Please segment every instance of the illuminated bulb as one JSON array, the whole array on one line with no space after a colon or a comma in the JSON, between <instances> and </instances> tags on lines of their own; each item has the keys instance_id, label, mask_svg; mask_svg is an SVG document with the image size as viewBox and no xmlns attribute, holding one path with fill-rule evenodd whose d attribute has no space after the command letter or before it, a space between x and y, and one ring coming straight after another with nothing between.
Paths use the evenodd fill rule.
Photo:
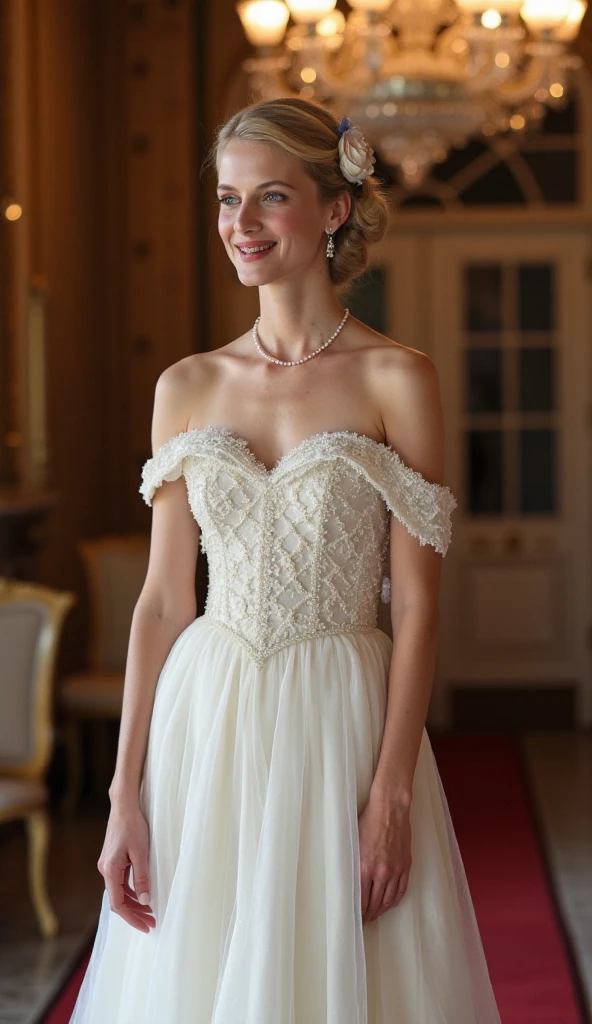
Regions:
<instances>
[{"instance_id":1,"label":"illuminated bulb","mask_svg":"<svg viewBox=\"0 0 592 1024\"><path fill-rule=\"evenodd\" d=\"M571 4L571 0L526 0L520 12L523 19L534 33L555 29L566 20Z\"/></svg>"},{"instance_id":2,"label":"illuminated bulb","mask_svg":"<svg viewBox=\"0 0 592 1024\"><path fill-rule=\"evenodd\" d=\"M509 54L503 51L499 51L495 56L495 62L496 66L500 68L504 68L508 67L510 62L510 58Z\"/></svg>"},{"instance_id":3,"label":"illuminated bulb","mask_svg":"<svg viewBox=\"0 0 592 1024\"><path fill-rule=\"evenodd\" d=\"M318 35L327 38L344 32L346 21L345 17L340 10L334 10L319 21L316 26L316 31Z\"/></svg>"},{"instance_id":4,"label":"illuminated bulb","mask_svg":"<svg viewBox=\"0 0 592 1024\"><path fill-rule=\"evenodd\" d=\"M510 123L510 127L514 130L519 130L525 127L525 118L520 114L515 114L511 116L509 123Z\"/></svg>"},{"instance_id":5,"label":"illuminated bulb","mask_svg":"<svg viewBox=\"0 0 592 1024\"><path fill-rule=\"evenodd\" d=\"M484 12L481 18L481 24L488 29L496 29L501 23L501 16L498 10L491 8Z\"/></svg>"},{"instance_id":6,"label":"illuminated bulb","mask_svg":"<svg viewBox=\"0 0 592 1024\"><path fill-rule=\"evenodd\" d=\"M348 0L349 4L353 9L365 11L372 11L381 12L385 11L392 6L392 0Z\"/></svg>"},{"instance_id":7,"label":"illuminated bulb","mask_svg":"<svg viewBox=\"0 0 592 1024\"><path fill-rule=\"evenodd\" d=\"M290 13L283 0L244 0L237 4L237 9L247 40L254 46L273 46L278 45L282 42Z\"/></svg>"},{"instance_id":8,"label":"illuminated bulb","mask_svg":"<svg viewBox=\"0 0 592 1024\"><path fill-rule=\"evenodd\" d=\"M523 4L524 0L496 0L494 5L496 10L503 14L518 14ZM460 8L468 11L474 14L488 9L488 3L484 0L456 0L457 4Z\"/></svg>"},{"instance_id":9,"label":"illuminated bulb","mask_svg":"<svg viewBox=\"0 0 592 1024\"><path fill-rule=\"evenodd\" d=\"M560 41L565 42L571 42L578 34L583 16L586 10L587 4L581 0L572 0L565 21L558 26L554 33L554 37Z\"/></svg>"},{"instance_id":10,"label":"illuminated bulb","mask_svg":"<svg viewBox=\"0 0 592 1024\"><path fill-rule=\"evenodd\" d=\"M549 93L553 98L558 99L562 97L564 93L564 89L561 83L556 83L551 84L549 88Z\"/></svg>"},{"instance_id":11,"label":"illuminated bulb","mask_svg":"<svg viewBox=\"0 0 592 1024\"><path fill-rule=\"evenodd\" d=\"M317 74L314 68L310 67L305 67L301 70L300 75L303 81L308 84L312 83L316 80Z\"/></svg>"},{"instance_id":12,"label":"illuminated bulb","mask_svg":"<svg viewBox=\"0 0 592 1024\"><path fill-rule=\"evenodd\" d=\"M291 16L296 23L316 23L325 17L335 8L336 0L286 0Z\"/></svg>"}]
</instances>

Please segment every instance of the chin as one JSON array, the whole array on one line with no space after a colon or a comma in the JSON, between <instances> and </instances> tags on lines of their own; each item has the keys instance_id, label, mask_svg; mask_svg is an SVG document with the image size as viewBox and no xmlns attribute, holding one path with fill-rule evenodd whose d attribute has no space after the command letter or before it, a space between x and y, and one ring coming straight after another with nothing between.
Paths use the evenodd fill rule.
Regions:
<instances>
[{"instance_id":1,"label":"chin","mask_svg":"<svg viewBox=\"0 0 592 1024\"><path fill-rule=\"evenodd\" d=\"M285 276L284 274L277 271L264 273L244 272L246 268L241 267L237 267L237 275L241 283L248 287L253 286L263 286L272 283Z\"/></svg>"}]
</instances>

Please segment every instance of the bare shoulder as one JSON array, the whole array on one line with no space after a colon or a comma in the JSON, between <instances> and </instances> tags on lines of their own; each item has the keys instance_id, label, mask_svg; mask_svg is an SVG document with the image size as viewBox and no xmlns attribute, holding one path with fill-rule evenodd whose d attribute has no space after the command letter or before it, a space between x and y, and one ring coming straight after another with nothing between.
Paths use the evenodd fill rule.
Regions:
<instances>
[{"instance_id":1,"label":"bare shoulder","mask_svg":"<svg viewBox=\"0 0 592 1024\"><path fill-rule=\"evenodd\" d=\"M152 426L152 442L154 451L165 441L187 429L190 419L192 410L211 385L215 374L215 362L210 358L211 352L191 354L172 364L162 371L156 382Z\"/></svg>"},{"instance_id":2,"label":"bare shoulder","mask_svg":"<svg viewBox=\"0 0 592 1024\"><path fill-rule=\"evenodd\" d=\"M395 342L380 334L381 342L373 345L368 362L370 386L382 419L387 442L402 458L406 464L416 469L433 482L443 482L445 436L438 370L431 357L421 351Z\"/></svg>"}]
</instances>

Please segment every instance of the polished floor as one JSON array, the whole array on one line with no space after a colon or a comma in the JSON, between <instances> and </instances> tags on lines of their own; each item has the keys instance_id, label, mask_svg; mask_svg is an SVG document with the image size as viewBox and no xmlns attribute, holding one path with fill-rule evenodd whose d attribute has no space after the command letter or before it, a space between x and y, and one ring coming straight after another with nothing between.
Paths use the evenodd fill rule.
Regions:
<instances>
[{"instance_id":1,"label":"polished floor","mask_svg":"<svg viewBox=\"0 0 592 1024\"><path fill-rule=\"evenodd\" d=\"M523 751L546 850L548 865L553 881L553 886L583 989L583 996L589 1016L592 1021L592 736L575 736L571 734L534 734L523 739Z\"/></svg>"},{"instance_id":2,"label":"polished floor","mask_svg":"<svg viewBox=\"0 0 592 1024\"><path fill-rule=\"evenodd\" d=\"M56 939L43 941L38 937L35 918L28 899L26 880L26 851L24 831L18 823L0 828L0 1024L40 1024L45 1010L80 956L94 930L104 885L96 867L104 834L107 808L88 804L74 821L54 820L50 860L50 894L60 922L60 934ZM583 995L592 1019L592 736L561 733L539 733L524 736L522 747L557 901L562 910L568 939L582 983Z\"/></svg>"}]
</instances>

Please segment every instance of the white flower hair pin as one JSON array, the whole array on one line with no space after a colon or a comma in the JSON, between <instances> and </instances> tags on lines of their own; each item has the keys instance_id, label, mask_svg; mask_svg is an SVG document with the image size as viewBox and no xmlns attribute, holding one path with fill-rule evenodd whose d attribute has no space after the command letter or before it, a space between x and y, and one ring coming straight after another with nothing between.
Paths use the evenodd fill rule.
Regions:
<instances>
[{"instance_id":1,"label":"white flower hair pin","mask_svg":"<svg viewBox=\"0 0 592 1024\"><path fill-rule=\"evenodd\" d=\"M343 117L338 125L339 142L338 147L340 168L345 178L352 183L362 184L365 179L375 172L373 166L376 160L372 147L358 128L352 126L349 118Z\"/></svg>"}]
</instances>

